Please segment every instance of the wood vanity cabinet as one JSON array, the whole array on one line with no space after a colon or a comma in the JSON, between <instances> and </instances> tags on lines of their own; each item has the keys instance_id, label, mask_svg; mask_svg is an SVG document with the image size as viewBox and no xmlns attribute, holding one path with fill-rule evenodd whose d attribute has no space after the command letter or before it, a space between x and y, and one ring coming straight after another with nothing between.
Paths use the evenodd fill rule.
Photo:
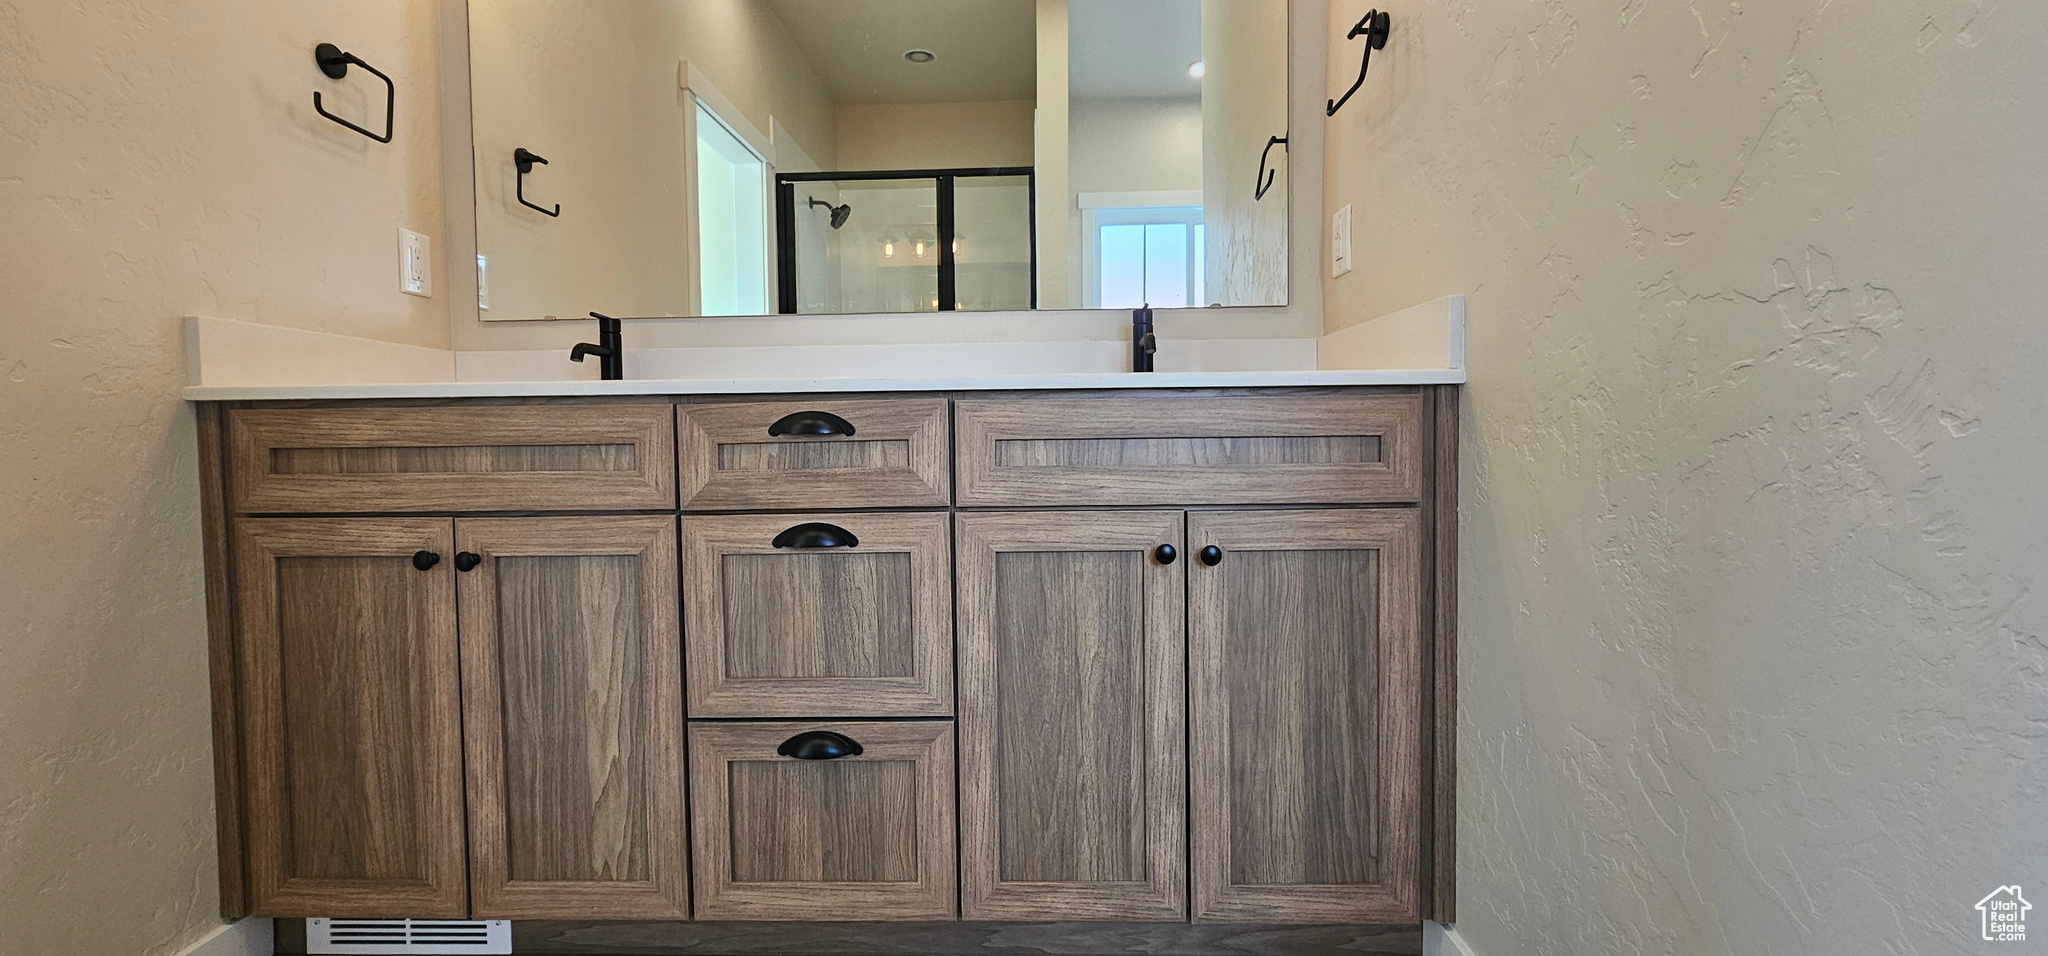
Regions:
<instances>
[{"instance_id":1,"label":"wood vanity cabinet","mask_svg":"<svg viewBox=\"0 0 2048 956\"><path fill-rule=\"evenodd\" d=\"M678 634L676 529L667 516L458 518L456 528L472 914L478 917L680 918L687 915L680 648Z\"/></svg>"},{"instance_id":2,"label":"wood vanity cabinet","mask_svg":"<svg viewBox=\"0 0 2048 956\"><path fill-rule=\"evenodd\" d=\"M1418 917L1422 816L1423 621L1420 604L1421 520L1416 508L1362 510L1197 512L1189 515L1188 540L1197 560L1188 577L1194 916L1197 920L1318 922L1389 921Z\"/></svg>"},{"instance_id":3,"label":"wood vanity cabinet","mask_svg":"<svg viewBox=\"0 0 2048 956\"><path fill-rule=\"evenodd\" d=\"M379 916L395 913L458 917L467 913L455 580L452 565L436 556L452 553L453 521L433 518L270 518L242 521L235 530L236 596L241 754L247 773L238 790L247 814L247 871L253 911L267 915Z\"/></svg>"},{"instance_id":4,"label":"wood vanity cabinet","mask_svg":"<svg viewBox=\"0 0 2048 956\"><path fill-rule=\"evenodd\" d=\"M1454 387L571 401L211 405L200 408L224 913L272 916L656 920L1365 924L1453 918Z\"/></svg>"},{"instance_id":5,"label":"wood vanity cabinet","mask_svg":"<svg viewBox=\"0 0 2048 956\"><path fill-rule=\"evenodd\" d=\"M914 720L889 722L693 722L690 731L693 848L696 864L696 916L700 919L827 921L922 920L952 919L956 912L954 729L949 721Z\"/></svg>"},{"instance_id":6,"label":"wood vanity cabinet","mask_svg":"<svg viewBox=\"0 0 2048 956\"><path fill-rule=\"evenodd\" d=\"M1183 667L1185 606L1184 516L1178 511L967 513L958 518L962 903L967 920L1052 919L1176 920L1186 918L1186 781Z\"/></svg>"},{"instance_id":7,"label":"wood vanity cabinet","mask_svg":"<svg viewBox=\"0 0 2048 956\"><path fill-rule=\"evenodd\" d=\"M680 917L687 913L674 519L661 516L513 518L255 518L239 524L240 642L253 911L278 916Z\"/></svg>"},{"instance_id":8,"label":"wood vanity cabinet","mask_svg":"<svg viewBox=\"0 0 2048 956\"><path fill-rule=\"evenodd\" d=\"M682 519L689 711L693 717L950 716L954 707L950 517L946 512L763 515L688 515Z\"/></svg>"}]
</instances>

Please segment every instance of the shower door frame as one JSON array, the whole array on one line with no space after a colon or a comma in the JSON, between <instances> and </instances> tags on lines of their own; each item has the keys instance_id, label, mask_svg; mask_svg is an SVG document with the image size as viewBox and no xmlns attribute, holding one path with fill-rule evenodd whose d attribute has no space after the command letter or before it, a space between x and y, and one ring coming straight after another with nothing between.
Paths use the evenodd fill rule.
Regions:
<instances>
[{"instance_id":1,"label":"shower door frame","mask_svg":"<svg viewBox=\"0 0 2048 956\"><path fill-rule=\"evenodd\" d=\"M955 228L954 183L963 178L1024 177L1026 181L1029 240L1029 310L1038 309L1038 242L1035 166L1016 166L788 173L775 173L777 286L778 314L797 314L797 303L795 183L817 182L897 180L934 180L938 207L938 311L956 311L957 279L953 248Z\"/></svg>"}]
</instances>

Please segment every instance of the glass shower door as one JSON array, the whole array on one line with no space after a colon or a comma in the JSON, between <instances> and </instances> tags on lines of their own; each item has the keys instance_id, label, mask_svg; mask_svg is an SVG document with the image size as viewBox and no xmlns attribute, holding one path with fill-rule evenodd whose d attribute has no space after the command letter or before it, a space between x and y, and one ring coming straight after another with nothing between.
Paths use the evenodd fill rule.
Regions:
<instances>
[{"instance_id":1,"label":"glass shower door","mask_svg":"<svg viewBox=\"0 0 2048 956\"><path fill-rule=\"evenodd\" d=\"M794 272L795 303L784 302L784 312L823 313L919 312L939 310L938 186L935 179L808 180L787 183L791 239L782 250Z\"/></svg>"},{"instance_id":2,"label":"glass shower door","mask_svg":"<svg viewBox=\"0 0 2048 956\"><path fill-rule=\"evenodd\" d=\"M1033 225L1030 176L1015 175L953 178L955 225L953 250L956 267L955 308L970 311L1027 310L1033 308Z\"/></svg>"},{"instance_id":3,"label":"glass shower door","mask_svg":"<svg viewBox=\"0 0 2048 956\"><path fill-rule=\"evenodd\" d=\"M1036 308L1035 226L1033 176L1030 167L777 174L778 310L784 313L843 313L1020 310Z\"/></svg>"}]
</instances>

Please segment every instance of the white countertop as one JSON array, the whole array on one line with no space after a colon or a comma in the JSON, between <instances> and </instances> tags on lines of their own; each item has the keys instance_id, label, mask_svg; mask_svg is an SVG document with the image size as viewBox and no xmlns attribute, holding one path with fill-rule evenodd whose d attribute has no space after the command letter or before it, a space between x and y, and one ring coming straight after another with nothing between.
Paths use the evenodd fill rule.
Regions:
<instances>
[{"instance_id":1,"label":"white countertop","mask_svg":"<svg viewBox=\"0 0 2048 956\"><path fill-rule=\"evenodd\" d=\"M303 399L359 399L713 395L730 394L1191 388L1461 384L1466 380L1463 369L1420 370L1319 370L1285 371L1032 374L899 377L827 377L627 380L619 381L439 382L345 384L192 386L183 389L182 397L192 401L249 401Z\"/></svg>"},{"instance_id":2,"label":"white countertop","mask_svg":"<svg viewBox=\"0 0 2048 956\"><path fill-rule=\"evenodd\" d=\"M1464 297L1451 296L1315 338L1162 340L1156 373L1131 373L1129 340L783 345L627 349L624 381L596 381L596 367L569 362L566 350L458 351L418 347L267 325L197 317L186 319L188 383L181 396L190 401L237 401L718 395L746 394L1433 385L1466 383Z\"/></svg>"}]
</instances>

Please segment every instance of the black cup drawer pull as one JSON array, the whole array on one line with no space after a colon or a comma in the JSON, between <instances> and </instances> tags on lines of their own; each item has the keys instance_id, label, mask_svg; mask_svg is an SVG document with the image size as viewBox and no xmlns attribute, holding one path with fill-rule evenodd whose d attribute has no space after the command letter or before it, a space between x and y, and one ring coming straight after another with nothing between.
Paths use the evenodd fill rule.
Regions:
<instances>
[{"instance_id":1,"label":"black cup drawer pull","mask_svg":"<svg viewBox=\"0 0 2048 956\"><path fill-rule=\"evenodd\" d=\"M837 435L850 437L855 434L855 427L844 418L824 411L808 410L786 415L769 426L768 433L769 437L798 436L826 436Z\"/></svg>"},{"instance_id":2,"label":"black cup drawer pull","mask_svg":"<svg viewBox=\"0 0 2048 956\"><path fill-rule=\"evenodd\" d=\"M859 742L844 735L828 731L811 731L796 735L783 742L776 751L779 755L802 760L827 760L860 755L865 751Z\"/></svg>"},{"instance_id":3,"label":"black cup drawer pull","mask_svg":"<svg viewBox=\"0 0 2048 956\"><path fill-rule=\"evenodd\" d=\"M853 548L858 546L859 540L853 533L841 527L826 523L813 522L793 526L776 535L770 544L777 549L814 549Z\"/></svg>"}]
</instances>

